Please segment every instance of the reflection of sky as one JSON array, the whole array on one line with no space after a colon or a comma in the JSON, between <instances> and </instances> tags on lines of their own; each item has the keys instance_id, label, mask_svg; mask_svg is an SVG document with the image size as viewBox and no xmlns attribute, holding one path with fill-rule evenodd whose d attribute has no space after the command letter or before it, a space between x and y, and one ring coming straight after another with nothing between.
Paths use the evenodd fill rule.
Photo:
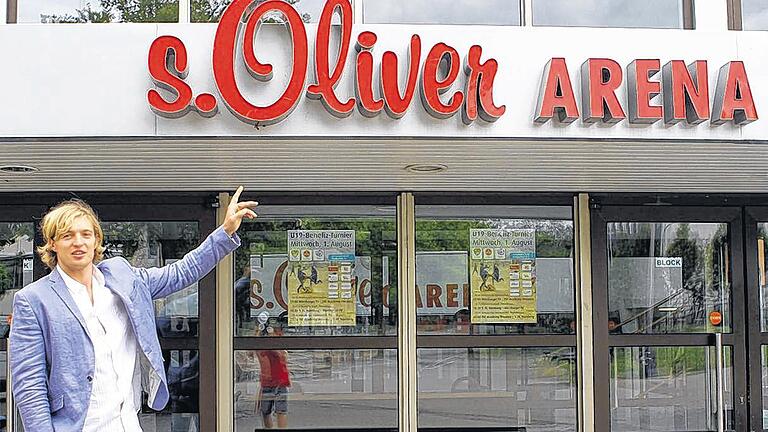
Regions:
<instances>
[{"instance_id":1,"label":"reflection of sky","mask_svg":"<svg viewBox=\"0 0 768 432\"><path fill-rule=\"evenodd\" d=\"M626 27L673 28L682 28L682 9L680 0L533 0L533 19L534 25L569 26Z\"/></svg>"},{"instance_id":2,"label":"reflection of sky","mask_svg":"<svg viewBox=\"0 0 768 432\"><path fill-rule=\"evenodd\" d=\"M426 23L449 24L482 24L505 25L519 25L520 17L519 2L514 0L364 0L363 5L364 23L404 23L413 24Z\"/></svg>"},{"instance_id":3,"label":"reflection of sky","mask_svg":"<svg viewBox=\"0 0 768 432\"><path fill-rule=\"evenodd\" d=\"M89 2L93 9L97 9L98 0L20 0L18 3L18 23L41 23L40 14L51 15L75 15L75 10L84 8Z\"/></svg>"},{"instance_id":4,"label":"reflection of sky","mask_svg":"<svg viewBox=\"0 0 768 432\"><path fill-rule=\"evenodd\" d=\"M83 9L89 2L94 10L99 10L100 0L20 0L18 3L18 23L37 23L41 22L40 14L47 15L76 15L76 9ZM295 6L300 14L309 13L311 18L310 22L315 22L319 20L325 0L300 0Z\"/></svg>"},{"instance_id":5,"label":"reflection of sky","mask_svg":"<svg viewBox=\"0 0 768 432\"><path fill-rule=\"evenodd\" d=\"M742 0L742 6L743 28L746 30L768 30L768 3L764 0Z\"/></svg>"}]
</instances>

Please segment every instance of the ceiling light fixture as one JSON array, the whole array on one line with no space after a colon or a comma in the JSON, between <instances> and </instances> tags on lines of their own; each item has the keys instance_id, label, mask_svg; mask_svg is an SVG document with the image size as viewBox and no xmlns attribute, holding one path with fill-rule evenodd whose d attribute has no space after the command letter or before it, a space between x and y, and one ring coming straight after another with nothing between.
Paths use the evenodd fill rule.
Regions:
<instances>
[{"instance_id":1,"label":"ceiling light fixture","mask_svg":"<svg viewBox=\"0 0 768 432\"><path fill-rule=\"evenodd\" d=\"M406 171L417 173L434 173L446 171L449 168L443 164L411 164L404 167Z\"/></svg>"},{"instance_id":2,"label":"ceiling light fixture","mask_svg":"<svg viewBox=\"0 0 768 432\"><path fill-rule=\"evenodd\" d=\"M31 166L23 165L4 165L0 167L0 172L6 173L17 174L26 174L40 171L36 168Z\"/></svg>"}]
</instances>

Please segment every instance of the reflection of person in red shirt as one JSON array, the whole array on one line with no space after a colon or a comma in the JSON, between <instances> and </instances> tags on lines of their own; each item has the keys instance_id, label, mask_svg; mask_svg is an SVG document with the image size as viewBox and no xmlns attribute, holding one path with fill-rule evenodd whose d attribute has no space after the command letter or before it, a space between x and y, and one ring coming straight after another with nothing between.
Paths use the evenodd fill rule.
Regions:
<instances>
[{"instance_id":1,"label":"reflection of person in red shirt","mask_svg":"<svg viewBox=\"0 0 768 432\"><path fill-rule=\"evenodd\" d=\"M287 393L291 383L287 362L287 350L260 350L256 353L260 366L260 380L261 388L257 403L257 408L262 416L264 428L269 429L274 428L272 413L276 418L278 428L287 428L288 419L287 414L288 408Z\"/></svg>"}]
</instances>

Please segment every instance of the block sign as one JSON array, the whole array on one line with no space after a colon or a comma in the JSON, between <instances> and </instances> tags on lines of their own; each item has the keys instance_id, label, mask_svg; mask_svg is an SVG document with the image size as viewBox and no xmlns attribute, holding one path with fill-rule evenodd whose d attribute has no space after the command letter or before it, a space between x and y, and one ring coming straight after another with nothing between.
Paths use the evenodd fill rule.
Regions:
<instances>
[{"instance_id":1,"label":"block sign","mask_svg":"<svg viewBox=\"0 0 768 432\"><path fill-rule=\"evenodd\" d=\"M655 268L682 268L682 257L656 257L655 260Z\"/></svg>"}]
</instances>

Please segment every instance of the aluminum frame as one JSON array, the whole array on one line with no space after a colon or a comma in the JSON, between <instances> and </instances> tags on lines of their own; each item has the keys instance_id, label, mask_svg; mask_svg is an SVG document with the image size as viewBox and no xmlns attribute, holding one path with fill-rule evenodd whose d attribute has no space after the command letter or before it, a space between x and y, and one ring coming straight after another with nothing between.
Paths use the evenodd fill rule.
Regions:
<instances>
[{"instance_id":1,"label":"aluminum frame","mask_svg":"<svg viewBox=\"0 0 768 432\"><path fill-rule=\"evenodd\" d=\"M208 193L189 193L173 194L141 193L115 194L82 192L84 193L0 194L0 222L32 222L35 226L35 244L42 244L42 238L39 228L40 219L51 206L63 200L80 197L94 208L102 221L151 222L197 222L201 239L216 227L214 213L210 206L213 196ZM213 430L215 422L215 413L206 407L215 407L215 389L216 363L213 355L215 344L215 311L200 307L199 312L198 336L182 338L160 338L161 350L197 350L199 357L199 417L201 430ZM199 304L209 304L215 302L216 284L213 275L208 275L199 282ZM15 406L9 384L6 399L9 426L7 430L11 431L15 417ZM35 253L33 279L37 280L47 274L45 266ZM0 339L0 347L7 346L7 339ZM6 376L9 383L12 378L10 374Z\"/></svg>"},{"instance_id":2,"label":"aluminum frame","mask_svg":"<svg viewBox=\"0 0 768 432\"><path fill-rule=\"evenodd\" d=\"M637 206L615 205L602 206L598 197L591 200L593 210L591 219L593 256L592 264L594 305L593 321L594 331L595 409L595 429L610 431L610 363L609 350L614 347L647 346L695 346L712 347L715 343L714 334L699 334L611 335L608 329L608 286L607 223L614 222L706 222L729 223L728 235L731 248L731 299L732 333L723 334L723 344L732 346L734 395L734 430L748 430L748 408L746 403L748 390L747 367L745 291L744 276L744 233L741 207L663 206L653 205ZM607 201L626 202L626 197L607 196ZM697 202L685 196L683 202ZM647 200L649 196L636 196L640 200Z\"/></svg>"}]
</instances>

